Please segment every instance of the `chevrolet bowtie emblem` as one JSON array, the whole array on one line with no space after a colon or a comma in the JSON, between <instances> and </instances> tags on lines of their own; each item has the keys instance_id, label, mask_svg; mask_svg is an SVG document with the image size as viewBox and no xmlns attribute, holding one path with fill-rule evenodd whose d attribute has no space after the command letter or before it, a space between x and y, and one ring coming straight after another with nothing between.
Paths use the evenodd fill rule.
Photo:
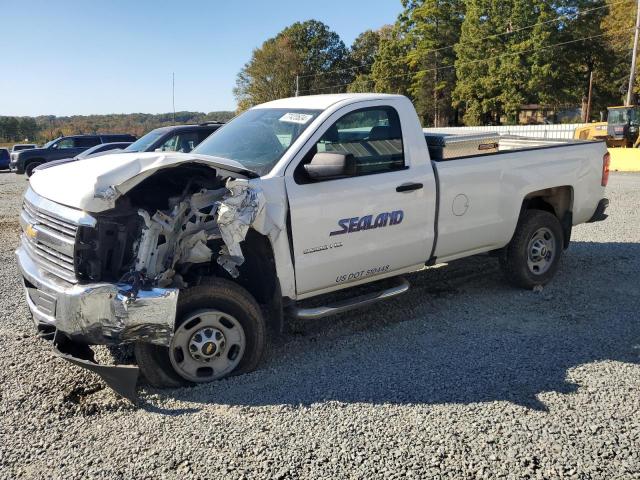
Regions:
<instances>
[{"instance_id":1,"label":"chevrolet bowtie emblem","mask_svg":"<svg viewBox=\"0 0 640 480\"><path fill-rule=\"evenodd\" d=\"M37 231L36 230L32 224L27 224L26 228L25 229L25 233L29 238L34 239L35 239L37 235Z\"/></svg>"}]
</instances>

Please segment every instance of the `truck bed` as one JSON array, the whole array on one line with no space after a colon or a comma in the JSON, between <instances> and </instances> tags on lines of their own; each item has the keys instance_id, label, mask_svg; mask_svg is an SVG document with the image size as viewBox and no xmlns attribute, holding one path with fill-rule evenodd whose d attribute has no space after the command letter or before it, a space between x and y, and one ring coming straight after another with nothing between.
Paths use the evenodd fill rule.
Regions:
<instances>
[{"instance_id":1,"label":"truck bed","mask_svg":"<svg viewBox=\"0 0 640 480\"><path fill-rule=\"evenodd\" d=\"M539 191L564 189L571 203L572 225L588 222L602 196L601 181L603 157L607 152L604 142L531 139L509 136L500 136L497 150L485 152L477 146L494 138L490 136L474 136L474 140L468 139L466 150L459 150L462 155L449 155L446 151L446 140L455 146L451 151L456 152L455 138L445 139L444 153L440 159L432 158L432 163L437 180L439 194L437 243L434 254L438 261L448 261L477 253L501 248L507 244L512 237L516 227L521 204L513 199L522 199L533 192ZM474 156L467 154L475 148Z\"/></svg>"},{"instance_id":2,"label":"truck bed","mask_svg":"<svg viewBox=\"0 0 640 480\"><path fill-rule=\"evenodd\" d=\"M483 156L517 150L526 150L576 145L583 143L593 143L588 141L557 139L545 139L502 134L496 132L468 133L458 135L446 133L431 133L425 129L424 134L431 160L439 162L471 157Z\"/></svg>"}]
</instances>

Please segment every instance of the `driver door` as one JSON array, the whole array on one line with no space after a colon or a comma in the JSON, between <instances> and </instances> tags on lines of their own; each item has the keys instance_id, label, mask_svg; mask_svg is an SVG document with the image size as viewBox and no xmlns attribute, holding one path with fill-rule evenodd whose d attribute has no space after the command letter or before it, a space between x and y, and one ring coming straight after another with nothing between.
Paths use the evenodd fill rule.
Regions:
<instances>
[{"instance_id":1,"label":"driver door","mask_svg":"<svg viewBox=\"0 0 640 480\"><path fill-rule=\"evenodd\" d=\"M435 193L429 189L432 174L430 165L416 166L405 152L399 116L395 109L386 105L361 109L349 107L350 111L334 114L310 141L300 159L294 161L287 172L285 181L289 200L297 292L298 296L308 296L313 292L330 291L394 274L422 264L429 258L433 240L433 218L435 207ZM303 168L319 152L332 152L355 156L357 168L353 176L312 181Z\"/></svg>"}]
</instances>

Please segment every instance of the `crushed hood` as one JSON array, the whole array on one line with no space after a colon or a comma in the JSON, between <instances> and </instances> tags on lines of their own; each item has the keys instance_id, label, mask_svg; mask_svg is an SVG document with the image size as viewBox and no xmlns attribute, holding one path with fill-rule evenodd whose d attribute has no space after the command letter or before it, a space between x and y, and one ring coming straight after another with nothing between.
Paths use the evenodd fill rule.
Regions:
<instances>
[{"instance_id":1,"label":"crushed hood","mask_svg":"<svg viewBox=\"0 0 640 480\"><path fill-rule=\"evenodd\" d=\"M239 178L246 178L251 175L238 163L230 160L207 156L171 152L167 153L151 152L147 153L119 153L81 160L38 171L30 179L30 186L38 194L52 201L74 208L96 213L113 208L117 199L157 171L184 163L198 163L210 166L218 171L218 175Z\"/></svg>"}]
</instances>

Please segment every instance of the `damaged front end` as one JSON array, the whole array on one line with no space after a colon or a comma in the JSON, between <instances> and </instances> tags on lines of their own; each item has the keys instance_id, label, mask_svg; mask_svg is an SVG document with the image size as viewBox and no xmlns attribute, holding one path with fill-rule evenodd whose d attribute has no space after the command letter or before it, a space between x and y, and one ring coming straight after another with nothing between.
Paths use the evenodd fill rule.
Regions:
<instances>
[{"instance_id":1,"label":"damaged front end","mask_svg":"<svg viewBox=\"0 0 640 480\"><path fill-rule=\"evenodd\" d=\"M148 176L124 194L120 194L116 185L109 189L115 207L89 216L78 210L62 206L39 196L31 189L27 192L21 219L23 231L22 243L16 254L24 280L27 302L40 331L52 337L59 355L102 376L108 384L124 397L133 400L132 394L137 377L137 367L96 365L88 345L118 345L137 342L145 342L169 347L174 332L179 291L197 283L206 276L219 275L239 276L238 268L244 261L241 243L254 223L264 215L265 201L263 193L249 180L220 175L213 168L199 164L184 163L175 167L162 169Z\"/></svg>"}]
</instances>

